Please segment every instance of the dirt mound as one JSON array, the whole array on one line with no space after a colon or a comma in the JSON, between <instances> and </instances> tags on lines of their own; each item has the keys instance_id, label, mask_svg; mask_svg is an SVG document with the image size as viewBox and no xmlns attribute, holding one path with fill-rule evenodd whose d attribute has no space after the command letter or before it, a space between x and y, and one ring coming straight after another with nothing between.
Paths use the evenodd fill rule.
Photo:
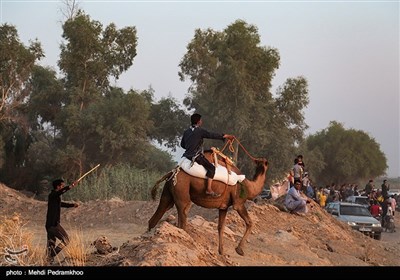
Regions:
<instances>
[{"instance_id":1,"label":"dirt mound","mask_svg":"<svg viewBox=\"0 0 400 280\"><path fill-rule=\"evenodd\" d=\"M12 215L13 213L28 214L24 217L28 217L32 216L32 211L40 215L42 213L37 213L38 208L42 208L47 203L34 199L34 197L29 197L21 192L8 187L5 185L0 183L0 213L3 215Z\"/></svg>"},{"instance_id":2,"label":"dirt mound","mask_svg":"<svg viewBox=\"0 0 400 280\"><path fill-rule=\"evenodd\" d=\"M154 230L132 239L120 246L119 251L102 258L96 254L91 254L88 260L88 265L113 266L289 266L396 266L400 265L400 255L397 249L390 244L373 239L353 230L332 217L315 204L311 210L304 218L284 212L268 202L257 204L249 202L247 206L254 224L253 229L245 248L245 256L240 256L234 251L243 234L244 230L244 222L235 211L228 211L224 240L225 256L218 255L217 219L209 221L198 215L193 216L189 219L188 233L176 227L176 219L170 218L161 222Z\"/></svg>"},{"instance_id":3,"label":"dirt mound","mask_svg":"<svg viewBox=\"0 0 400 280\"><path fill-rule=\"evenodd\" d=\"M158 202L133 201L126 202L116 198L108 201L92 201L82 204L77 208L62 209L61 222L69 232L72 228L80 228L87 240L88 245L100 236L107 238L107 246L112 246L114 250L109 250L104 254L99 254L93 245L86 259L86 265L91 266L372 266L400 266L400 240L393 242L378 241L359 233L335 219L314 203L308 214L302 217L285 212L281 206L268 200L263 200L256 203L249 201L246 205L253 222L253 229L244 248L245 255L241 256L236 253L235 248L243 235L246 226L235 210L230 209L227 216L224 237L225 256L218 255L218 211L214 209L206 209L193 205L189 216L187 232L176 227L177 217L175 208L168 211L153 231L147 232L147 222L157 207ZM0 215L11 215L18 212L22 218L29 220L26 227L42 238L37 243L45 246L45 236L44 225L47 203L23 195L3 185L0 185ZM396 217L397 224L400 217Z\"/></svg>"}]
</instances>

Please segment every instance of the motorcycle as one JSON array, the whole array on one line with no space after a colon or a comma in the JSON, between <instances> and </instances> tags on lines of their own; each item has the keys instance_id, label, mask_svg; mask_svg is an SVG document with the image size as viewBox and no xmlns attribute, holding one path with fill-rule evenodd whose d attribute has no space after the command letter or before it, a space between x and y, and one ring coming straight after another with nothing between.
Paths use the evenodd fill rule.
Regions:
<instances>
[{"instance_id":1,"label":"motorcycle","mask_svg":"<svg viewBox=\"0 0 400 280\"><path fill-rule=\"evenodd\" d=\"M388 232L392 233L396 230L395 229L394 217L390 215L386 215L384 218L384 222L383 227L387 233Z\"/></svg>"}]
</instances>

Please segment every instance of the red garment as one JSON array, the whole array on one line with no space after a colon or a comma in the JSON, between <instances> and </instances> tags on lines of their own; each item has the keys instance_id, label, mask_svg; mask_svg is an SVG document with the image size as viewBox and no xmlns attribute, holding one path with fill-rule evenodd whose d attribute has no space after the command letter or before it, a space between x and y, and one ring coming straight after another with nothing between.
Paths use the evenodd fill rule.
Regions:
<instances>
[{"instance_id":1,"label":"red garment","mask_svg":"<svg viewBox=\"0 0 400 280\"><path fill-rule=\"evenodd\" d=\"M371 204L370 211L373 217L379 216L379 211L380 213L379 209L379 205L373 204L372 206Z\"/></svg>"}]
</instances>

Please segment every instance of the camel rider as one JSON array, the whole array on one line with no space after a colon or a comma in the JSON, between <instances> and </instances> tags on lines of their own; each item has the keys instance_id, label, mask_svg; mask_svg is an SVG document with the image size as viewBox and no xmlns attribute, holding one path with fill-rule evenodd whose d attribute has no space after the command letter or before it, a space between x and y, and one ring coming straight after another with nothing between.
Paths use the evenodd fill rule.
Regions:
<instances>
[{"instance_id":1,"label":"camel rider","mask_svg":"<svg viewBox=\"0 0 400 280\"><path fill-rule=\"evenodd\" d=\"M222 195L213 192L212 187L212 183L215 173L215 166L206 159L203 153L203 139L218 139L222 140L226 139L233 140L234 136L233 135L210 132L202 128L202 120L200 114L194 113L191 117L191 126L185 130L181 142L181 147L185 149L183 156L194 162L194 161L203 166L207 171L206 175L207 177L207 187L206 194L215 197Z\"/></svg>"}]
</instances>

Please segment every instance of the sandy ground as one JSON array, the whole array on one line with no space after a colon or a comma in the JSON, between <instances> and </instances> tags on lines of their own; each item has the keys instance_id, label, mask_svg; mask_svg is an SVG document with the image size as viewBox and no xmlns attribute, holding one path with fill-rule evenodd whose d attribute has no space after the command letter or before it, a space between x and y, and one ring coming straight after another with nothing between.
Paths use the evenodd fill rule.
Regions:
<instances>
[{"instance_id":1,"label":"sandy ground","mask_svg":"<svg viewBox=\"0 0 400 280\"><path fill-rule=\"evenodd\" d=\"M193 205L190 214L187 232L176 227L176 214L175 207L166 213L155 229L147 233L147 222L156 209L158 202L130 201L126 202L116 199L106 201L92 201L82 204L77 208L63 208L61 222L68 233L79 232L87 251L86 266L308 266L400 266L400 230L393 233L383 233L382 240L378 241L353 230L335 219L318 206L314 204L307 215L303 217L280 211L271 201L265 200L256 203L249 201L247 206L253 222L253 228L244 248L245 255L241 256L236 253L235 249L244 232L244 222L234 210L228 211L224 240L225 255L218 254L218 238L217 231L218 211L214 209L206 209ZM33 233L35 245L45 248L46 234L44 227L47 203L28 197L0 184L0 215L11 216L16 212L26 222L24 229ZM96 248L90 244L100 236L105 236L108 242L115 249L108 254L99 254ZM396 228L400 226L400 212L396 212ZM66 265L61 261L58 265Z\"/></svg>"}]
</instances>

